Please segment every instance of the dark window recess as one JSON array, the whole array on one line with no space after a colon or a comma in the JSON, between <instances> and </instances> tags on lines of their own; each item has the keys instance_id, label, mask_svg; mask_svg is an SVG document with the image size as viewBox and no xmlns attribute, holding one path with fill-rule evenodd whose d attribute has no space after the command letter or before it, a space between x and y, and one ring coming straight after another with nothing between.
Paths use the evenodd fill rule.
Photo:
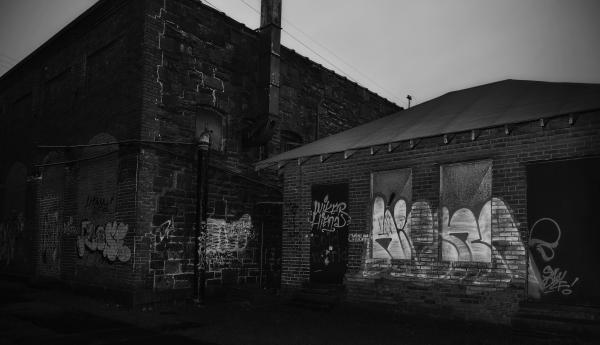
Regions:
<instances>
[{"instance_id":1,"label":"dark window recess","mask_svg":"<svg viewBox=\"0 0 600 345\"><path fill-rule=\"evenodd\" d=\"M300 146L304 143L301 136L293 131L283 130L281 133L281 151L283 152L291 150Z\"/></svg>"},{"instance_id":2,"label":"dark window recess","mask_svg":"<svg viewBox=\"0 0 600 345\"><path fill-rule=\"evenodd\" d=\"M209 109L200 109L197 115L196 122L196 130L198 134L203 132L205 128L211 131L211 149L219 151L223 151L223 140L224 142L223 133L223 116L217 112Z\"/></svg>"}]
</instances>

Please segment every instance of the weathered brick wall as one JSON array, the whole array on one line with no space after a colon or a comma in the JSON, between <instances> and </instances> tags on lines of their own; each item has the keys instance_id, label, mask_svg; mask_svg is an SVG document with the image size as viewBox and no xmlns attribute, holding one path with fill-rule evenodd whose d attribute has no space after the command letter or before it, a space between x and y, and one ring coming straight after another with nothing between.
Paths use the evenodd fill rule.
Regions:
<instances>
[{"instance_id":1,"label":"weathered brick wall","mask_svg":"<svg viewBox=\"0 0 600 345\"><path fill-rule=\"evenodd\" d=\"M281 201L281 184L275 172L255 172L253 165L260 157L260 147L248 145L246 137L253 124L261 117L258 94L260 90L257 64L259 60L259 38L256 32L197 1L185 0L153 0L147 2L143 52L144 66L144 105L141 132L142 139L162 141L193 142L197 115L202 119L208 116L222 129L222 133L213 133L214 145L210 153L207 252L204 262L208 270L207 281L209 285L255 283L260 268L258 226L254 207L262 202ZM148 181L140 184L138 190L138 230L136 234L136 278L144 282L145 287L160 290L186 289L190 287L193 277L196 173L195 147L163 144L146 147L141 154L139 181ZM297 88L296 95L315 97L330 79L333 87L346 88L338 96L328 92L329 106L334 96L347 97L339 102L344 108L336 113L345 119L330 120L325 114L322 121L331 124L320 129L324 133L332 133L391 111L397 108L372 94L370 106L375 109L353 119L350 109L356 107L356 95L364 93L355 85L312 63L293 52L287 51L288 62L298 74L284 78L288 88ZM301 134L313 119L312 110L318 101L282 98L280 103L286 105L287 116L277 125L274 137L270 142L269 154L279 152L279 131L286 129ZM314 135L305 137L306 142L314 139ZM270 247L269 254L278 251ZM251 227L246 219L249 214ZM275 262L267 267L278 266Z\"/></svg>"},{"instance_id":2,"label":"weathered brick wall","mask_svg":"<svg viewBox=\"0 0 600 345\"><path fill-rule=\"evenodd\" d=\"M281 54L281 76L280 99L281 130L290 130L300 135L306 143L325 137L390 114L401 109L395 104L297 53L290 49L282 47ZM273 150L279 152L279 136L273 142Z\"/></svg>"},{"instance_id":3,"label":"weathered brick wall","mask_svg":"<svg viewBox=\"0 0 600 345\"><path fill-rule=\"evenodd\" d=\"M516 311L519 302L526 298L527 252L528 225L527 221L526 164L531 162L600 155L600 112L580 114L572 126L567 115L550 119L543 128L537 121L511 126L508 136L503 127L477 131L475 140L471 139L472 132L459 133L449 137L449 144L444 144L442 136L420 140L412 150L406 141L390 153L384 146L373 156L368 149L358 151L345 161L342 154L336 154L321 164L316 156L299 166L293 162L285 166L284 197L283 269L282 286L292 290L299 288L309 280L310 226L305 217L310 210L310 189L312 184L348 182L350 190L349 208L351 217L348 268L345 281L348 301L370 304L375 309L380 308L409 313L427 313L434 316L484 320L492 322L507 323ZM483 208L489 207L488 219L491 225L490 252L487 262L445 260L443 216L440 191L440 168L449 164L474 161L491 161L491 197ZM410 225L409 237L413 245L411 260L379 259L374 255L372 225L371 173L410 167L412 174L412 200L406 212ZM481 218L480 225L484 223L486 218Z\"/></svg>"},{"instance_id":4,"label":"weathered brick wall","mask_svg":"<svg viewBox=\"0 0 600 345\"><path fill-rule=\"evenodd\" d=\"M213 143L215 149L210 152L208 218L209 240L233 236L241 217L246 214L251 215L256 201L278 199L277 185L262 182L251 166L257 151L242 148L242 129L246 127L246 119L252 116L256 107L255 92L256 87L257 39L255 32L197 1L147 1L144 46L144 105L141 135L143 139L193 143L196 126L196 115L199 110L217 118L222 128L222 139ZM139 181L149 181L139 185L139 229L136 240L136 275L147 287L158 291L189 289L193 283L195 209L196 203L196 146L154 145L142 150ZM256 282L257 257L252 237L242 245L230 248L217 241L207 247L207 284ZM254 233L254 228L241 228Z\"/></svg>"},{"instance_id":5,"label":"weathered brick wall","mask_svg":"<svg viewBox=\"0 0 600 345\"><path fill-rule=\"evenodd\" d=\"M72 145L139 138L141 100L141 44L143 15L140 2L126 1L102 1L71 24L0 79L0 105L3 136L0 140L0 180L4 181L6 174L5 167L18 160L26 164L29 186L28 205L35 205L25 215L24 223L34 251L31 255L37 275L79 282L88 285L121 289L130 285L131 262L111 261L112 252L85 247L83 257L78 254L77 236L85 236L84 222L90 218L85 206L88 196L93 200L113 200L104 218L94 223L106 231L107 218L129 227L129 232L135 228L135 193L137 148L128 145L105 147L119 152L104 156L103 149L59 149L54 153L34 149L38 145ZM36 169L33 164L65 162L73 161L69 164L59 164ZM87 258L97 256L97 266L92 273ZM132 239L126 236L125 245L132 248ZM102 158L94 158L97 152Z\"/></svg>"}]
</instances>

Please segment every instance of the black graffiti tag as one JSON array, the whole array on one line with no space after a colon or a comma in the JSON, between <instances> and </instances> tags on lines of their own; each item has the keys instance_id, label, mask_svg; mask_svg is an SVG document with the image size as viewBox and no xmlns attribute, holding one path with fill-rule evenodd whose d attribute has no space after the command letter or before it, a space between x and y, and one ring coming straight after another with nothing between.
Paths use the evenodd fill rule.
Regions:
<instances>
[{"instance_id":1,"label":"black graffiti tag","mask_svg":"<svg viewBox=\"0 0 600 345\"><path fill-rule=\"evenodd\" d=\"M314 200L313 208L310 220L309 221L312 227L323 232L333 232L340 228L342 228L349 224L350 218L346 210L348 205L344 202L331 203L327 194L322 201Z\"/></svg>"}]
</instances>

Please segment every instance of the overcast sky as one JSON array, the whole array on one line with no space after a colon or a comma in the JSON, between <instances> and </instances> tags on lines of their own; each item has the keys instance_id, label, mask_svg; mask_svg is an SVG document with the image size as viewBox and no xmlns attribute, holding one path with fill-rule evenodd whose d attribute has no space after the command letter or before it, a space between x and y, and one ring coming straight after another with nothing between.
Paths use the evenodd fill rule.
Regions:
<instances>
[{"instance_id":1,"label":"overcast sky","mask_svg":"<svg viewBox=\"0 0 600 345\"><path fill-rule=\"evenodd\" d=\"M554 81L589 82L600 83L600 0L283 0L283 44L340 73L401 105L406 107L406 94L412 94L414 105L453 90L509 78ZM27 55L97 0L0 0L0 75ZM258 28L259 16L252 8L259 10L261 0L208 0L212 5L253 29ZM308 49L304 44L323 56L325 60ZM292 36L304 43L298 43Z\"/></svg>"}]
</instances>

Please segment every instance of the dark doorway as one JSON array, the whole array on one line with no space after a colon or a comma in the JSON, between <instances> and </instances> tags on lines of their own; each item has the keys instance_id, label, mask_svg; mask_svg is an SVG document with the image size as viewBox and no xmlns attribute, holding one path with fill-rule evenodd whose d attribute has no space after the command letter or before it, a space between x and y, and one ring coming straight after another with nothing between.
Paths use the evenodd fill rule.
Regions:
<instances>
[{"instance_id":1,"label":"dark doorway","mask_svg":"<svg viewBox=\"0 0 600 345\"><path fill-rule=\"evenodd\" d=\"M348 184L331 184L329 185L313 185L311 192L311 212L309 220L311 224L311 238L310 279L311 283L336 284L341 284L346 271L348 242L348 228L350 220L348 206Z\"/></svg>"},{"instance_id":2,"label":"dark doorway","mask_svg":"<svg viewBox=\"0 0 600 345\"><path fill-rule=\"evenodd\" d=\"M600 274L595 266L600 260L600 252L597 247L600 243L600 218L598 212L600 208L600 158L583 159L549 162L527 166L527 196L529 233L529 270L528 287L530 299L542 302L575 305L600 305Z\"/></svg>"},{"instance_id":3,"label":"dark doorway","mask_svg":"<svg viewBox=\"0 0 600 345\"><path fill-rule=\"evenodd\" d=\"M260 288L275 289L279 289L281 281L281 261L282 239L282 202L266 202L264 203L258 203L255 208L255 229L257 236L257 247L260 258L258 264L259 274L258 281Z\"/></svg>"}]
</instances>

